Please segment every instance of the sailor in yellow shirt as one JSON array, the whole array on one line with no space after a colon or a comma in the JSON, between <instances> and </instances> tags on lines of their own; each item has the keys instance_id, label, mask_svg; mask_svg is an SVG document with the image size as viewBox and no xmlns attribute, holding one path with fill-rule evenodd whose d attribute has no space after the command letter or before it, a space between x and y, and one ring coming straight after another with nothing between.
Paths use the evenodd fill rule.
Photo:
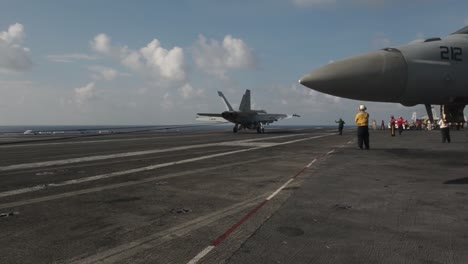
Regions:
<instances>
[{"instance_id":1,"label":"sailor in yellow shirt","mask_svg":"<svg viewBox=\"0 0 468 264\"><path fill-rule=\"evenodd\" d=\"M359 108L359 112L356 114L355 119L356 124L358 127L357 131L358 141L358 145L360 149L363 149L363 142L366 150L370 149L369 148L369 134L368 127L369 115L365 110L367 109L365 105L360 105Z\"/></svg>"}]
</instances>

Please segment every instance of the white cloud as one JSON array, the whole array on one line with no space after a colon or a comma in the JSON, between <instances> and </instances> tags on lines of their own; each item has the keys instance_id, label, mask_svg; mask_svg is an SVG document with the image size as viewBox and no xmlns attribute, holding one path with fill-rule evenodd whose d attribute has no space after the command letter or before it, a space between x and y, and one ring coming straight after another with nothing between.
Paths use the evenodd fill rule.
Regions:
<instances>
[{"instance_id":1,"label":"white cloud","mask_svg":"<svg viewBox=\"0 0 468 264\"><path fill-rule=\"evenodd\" d=\"M464 21L464 25L467 26L468 26L468 18L465 18Z\"/></svg>"},{"instance_id":2,"label":"white cloud","mask_svg":"<svg viewBox=\"0 0 468 264\"><path fill-rule=\"evenodd\" d=\"M133 50L125 46L113 46L110 37L104 34L99 34L90 43L93 50L101 54L109 56L117 60L123 65L135 72L152 78L156 80L165 81L184 81L186 78L184 53L182 48L178 47L174 47L171 49L166 49L161 46L159 41L155 39L139 50Z\"/></svg>"},{"instance_id":3,"label":"white cloud","mask_svg":"<svg viewBox=\"0 0 468 264\"><path fill-rule=\"evenodd\" d=\"M196 96L199 96L203 95L204 91L205 90L199 89L195 89L188 83L184 85L179 89L179 92L183 99L189 99Z\"/></svg>"},{"instance_id":4,"label":"white cloud","mask_svg":"<svg viewBox=\"0 0 468 264\"><path fill-rule=\"evenodd\" d=\"M18 72L27 70L32 67L32 62L30 58L30 49L21 45L25 36L24 29L24 25L17 23L16 24L10 25L7 31L0 32L0 72Z\"/></svg>"},{"instance_id":5,"label":"white cloud","mask_svg":"<svg viewBox=\"0 0 468 264\"><path fill-rule=\"evenodd\" d=\"M325 95L325 99L326 98L330 101L334 103L338 103L342 100L340 99L342 98L334 96L330 95Z\"/></svg>"},{"instance_id":6,"label":"white cloud","mask_svg":"<svg viewBox=\"0 0 468 264\"><path fill-rule=\"evenodd\" d=\"M278 94L277 104L271 104L281 109L282 112L287 113L294 113L300 109L309 113L314 113L323 114L329 111L332 104L336 111L340 108L339 105L343 99L338 97L333 96L318 92L314 90L306 88L294 83L290 86L275 86L269 89L269 94ZM258 95L258 99L263 97ZM280 109L275 109L274 111L278 111ZM273 110L265 109L272 112ZM295 102L290 104L287 102Z\"/></svg>"},{"instance_id":7,"label":"white cloud","mask_svg":"<svg viewBox=\"0 0 468 264\"><path fill-rule=\"evenodd\" d=\"M256 63L252 51L242 39L234 38L230 35L225 36L222 43L212 39L208 42L206 38L202 35L199 35L198 40L193 49L193 58L198 68L205 72L216 76L223 79L227 78L226 72L231 69L245 69L254 67Z\"/></svg>"},{"instance_id":8,"label":"white cloud","mask_svg":"<svg viewBox=\"0 0 468 264\"><path fill-rule=\"evenodd\" d=\"M171 98L171 96L169 92L165 92L162 98L163 100L160 105L164 110L168 110L173 108L174 104Z\"/></svg>"},{"instance_id":9,"label":"white cloud","mask_svg":"<svg viewBox=\"0 0 468 264\"><path fill-rule=\"evenodd\" d=\"M93 50L95 50L95 51L106 55L110 55L111 51L110 43L111 41L110 37L109 37L105 34L101 33L96 36L93 41L90 42L90 44Z\"/></svg>"},{"instance_id":10,"label":"white cloud","mask_svg":"<svg viewBox=\"0 0 468 264\"><path fill-rule=\"evenodd\" d=\"M95 84L96 83L92 82L84 86L79 88L75 88L74 92L75 94L75 100L78 105L83 105L87 103L90 100L97 98L95 86Z\"/></svg>"},{"instance_id":11,"label":"white cloud","mask_svg":"<svg viewBox=\"0 0 468 264\"><path fill-rule=\"evenodd\" d=\"M24 27L22 24L16 23L14 24L9 26L8 30L6 31L0 32L0 39L1 39L8 44L21 43L25 35L24 32Z\"/></svg>"},{"instance_id":12,"label":"white cloud","mask_svg":"<svg viewBox=\"0 0 468 264\"><path fill-rule=\"evenodd\" d=\"M424 42L425 38L424 34L420 32L418 32L415 37L415 39L409 42L409 44L418 43Z\"/></svg>"},{"instance_id":13,"label":"white cloud","mask_svg":"<svg viewBox=\"0 0 468 264\"><path fill-rule=\"evenodd\" d=\"M47 58L49 61L63 63L69 63L78 60L95 60L97 59L96 56L92 56L88 54L76 53L73 53L69 54L62 54L48 55Z\"/></svg>"},{"instance_id":14,"label":"white cloud","mask_svg":"<svg viewBox=\"0 0 468 264\"><path fill-rule=\"evenodd\" d=\"M109 81L113 80L119 76L119 75L123 75L116 70L115 69L102 66L94 65L96 66L89 66L88 69L92 72L91 77L92 79L97 80L105 80Z\"/></svg>"},{"instance_id":15,"label":"white cloud","mask_svg":"<svg viewBox=\"0 0 468 264\"><path fill-rule=\"evenodd\" d=\"M377 32L371 42L373 48L377 48L377 49L381 48L385 48L391 46L392 42L391 41L386 35L386 34L382 32Z\"/></svg>"},{"instance_id":16,"label":"white cloud","mask_svg":"<svg viewBox=\"0 0 468 264\"><path fill-rule=\"evenodd\" d=\"M150 71L162 76L168 79L181 80L185 80L184 57L183 51L180 47L175 47L170 50L165 49L161 47L160 43L156 38L145 47L139 50L143 58L143 61L150 70Z\"/></svg>"},{"instance_id":17,"label":"white cloud","mask_svg":"<svg viewBox=\"0 0 468 264\"><path fill-rule=\"evenodd\" d=\"M0 110L3 105L15 106L19 106L24 105L25 99L28 95L27 93L15 94L14 91L26 90L30 90L34 88L34 82L27 80L0 80L0 92L3 96L0 96Z\"/></svg>"},{"instance_id":18,"label":"white cloud","mask_svg":"<svg viewBox=\"0 0 468 264\"><path fill-rule=\"evenodd\" d=\"M416 39L424 39L425 38L424 33L420 32L419 31L416 35Z\"/></svg>"}]
</instances>

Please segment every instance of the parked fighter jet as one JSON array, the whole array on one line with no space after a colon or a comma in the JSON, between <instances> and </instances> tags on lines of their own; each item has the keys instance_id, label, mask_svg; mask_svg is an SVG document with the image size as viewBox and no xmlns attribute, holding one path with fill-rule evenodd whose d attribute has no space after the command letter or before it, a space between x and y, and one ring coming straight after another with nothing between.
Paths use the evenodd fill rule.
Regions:
<instances>
[{"instance_id":1,"label":"parked fighter jet","mask_svg":"<svg viewBox=\"0 0 468 264\"><path fill-rule=\"evenodd\" d=\"M235 124L232 132L237 133L239 129L256 129L258 133L264 133L264 125L266 125L274 122L280 120L293 117L300 117L296 114L291 115L283 114L269 114L264 110L251 110L251 103L250 90L246 90L245 94L243 96L239 107L239 111L235 111L227 100L222 92L218 91L218 95L222 98L225 104L228 111L225 111L220 114L216 113L197 113L197 120L201 120L206 121L206 117L214 118L218 118L222 117L226 120Z\"/></svg>"},{"instance_id":2,"label":"parked fighter jet","mask_svg":"<svg viewBox=\"0 0 468 264\"><path fill-rule=\"evenodd\" d=\"M324 66L302 77L299 81L302 85L321 92L341 97L360 100L383 102L396 102L406 106L413 106L417 104L424 104L431 120L433 120L431 108L431 104L441 105L441 116L445 116L448 122L464 122L463 111L468 101L468 26L446 37L442 38L436 37L393 48L388 48L359 55L335 62Z\"/></svg>"}]
</instances>

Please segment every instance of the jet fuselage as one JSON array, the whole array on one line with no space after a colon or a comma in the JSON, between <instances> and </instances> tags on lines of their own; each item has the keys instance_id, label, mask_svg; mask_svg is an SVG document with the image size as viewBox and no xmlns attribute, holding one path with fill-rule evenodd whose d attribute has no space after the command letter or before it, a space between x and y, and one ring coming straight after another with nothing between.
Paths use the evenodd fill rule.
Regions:
<instances>
[{"instance_id":1,"label":"jet fuselage","mask_svg":"<svg viewBox=\"0 0 468 264\"><path fill-rule=\"evenodd\" d=\"M328 64L302 77L299 81L303 85L315 90L332 95L352 99L368 101L401 103L406 106L412 106L418 104L430 105L435 104L445 105L459 114L468 102L468 27L444 38L433 38L392 48L388 48L359 55Z\"/></svg>"}]
</instances>

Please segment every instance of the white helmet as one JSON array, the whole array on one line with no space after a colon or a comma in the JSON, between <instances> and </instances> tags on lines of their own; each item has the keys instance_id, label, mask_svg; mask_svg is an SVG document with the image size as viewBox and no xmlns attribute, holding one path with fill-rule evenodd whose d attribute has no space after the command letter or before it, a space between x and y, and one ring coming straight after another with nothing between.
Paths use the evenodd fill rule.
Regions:
<instances>
[{"instance_id":1,"label":"white helmet","mask_svg":"<svg viewBox=\"0 0 468 264\"><path fill-rule=\"evenodd\" d=\"M359 108L359 110L366 110L367 109L365 105L360 105Z\"/></svg>"}]
</instances>

